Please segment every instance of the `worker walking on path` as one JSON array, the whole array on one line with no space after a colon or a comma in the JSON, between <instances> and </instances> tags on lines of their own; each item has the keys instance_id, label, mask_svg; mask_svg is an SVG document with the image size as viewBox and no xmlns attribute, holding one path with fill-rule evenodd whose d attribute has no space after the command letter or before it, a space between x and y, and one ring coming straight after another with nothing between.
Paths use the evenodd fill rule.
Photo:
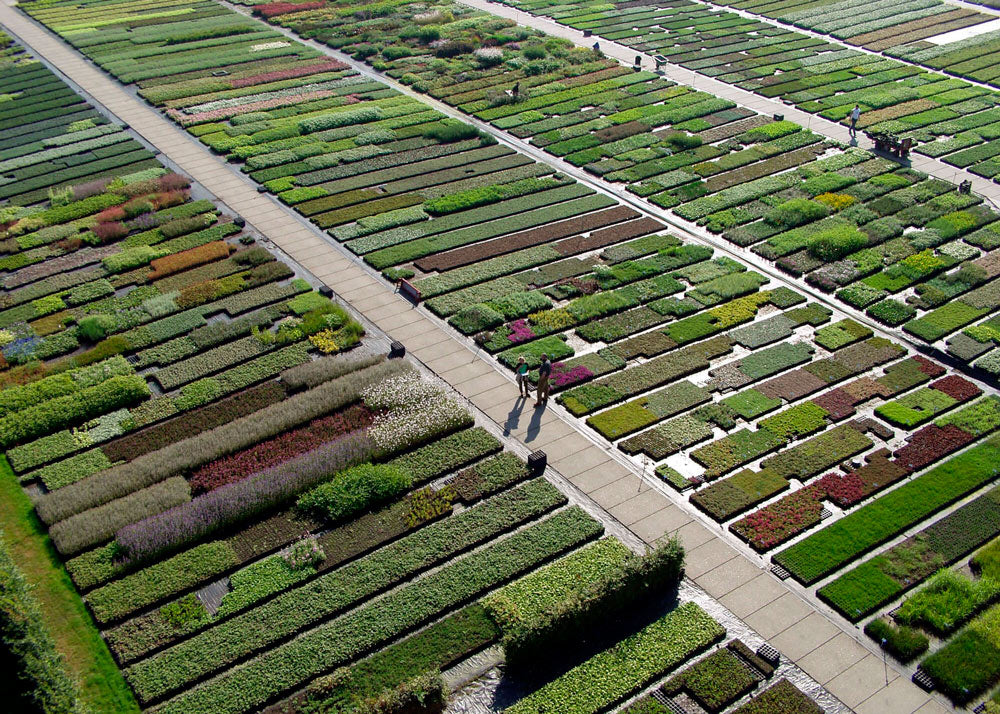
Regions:
<instances>
[{"instance_id":1,"label":"worker walking on path","mask_svg":"<svg viewBox=\"0 0 1000 714\"><path fill-rule=\"evenodd\" d=\"M850 120L851 122L849 131L850 135L855 136L856 134L856 124L860 117L861 112L860 108L857 103L850 113Z\"/></svg>"}]
</instances>

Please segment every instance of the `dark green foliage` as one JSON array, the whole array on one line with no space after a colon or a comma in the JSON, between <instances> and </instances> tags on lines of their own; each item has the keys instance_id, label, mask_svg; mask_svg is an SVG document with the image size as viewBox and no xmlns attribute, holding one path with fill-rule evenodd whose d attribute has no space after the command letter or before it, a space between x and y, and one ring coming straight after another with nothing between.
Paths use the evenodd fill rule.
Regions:
<instances>
[{"instance_id":1,"label":"dark green foliage","mask_svg":"<svg viewBox=\"0 0 1000 714\"><path fill-rule=\"evenodd\" d=\"M500 633L482 605L472 604L424 630L401 641L350 667L315 681L305 693L279 706L279 714L331 714L342 711L341 706L345 701L356 702L365 700L407 681L414 672L443 669L495 641Z\"/></svg>"},{"instance_id":2,"label":"dark green foliage","mask_svg":"<svg viewBox=\"0 0 1000 714\"><path fill-rule=\"evenodd\" d=\"M434 139L442 143L451 143L471 139L482 136L481 132L471 125L451 120L444 120L439 123L425 130L423 134L424 137Z\"/></svg>"},{"instance_id":3,"label":"dark green foliage","mask_svg":"<svg viewBox=\"0 0 1000 714\"><path fill-rule=\"evenodd\" d=\"M917 311L911 306L894 299L886 299L868 308L866 313L883 323L894 327L900 325L914 317Z\"/></svg>"},{"instance_id":4,"label":"dark green foliage","mask_svg":"<svg viewBox=\"0 0 1000 714\"><path fill-rule=\"evenodd\" d=\"M855 227L845 224L820 231L811 238L808 248L811 255L826 262L831 262L863 248L868 245L868 237Z\"/></svg>"},{"instance_id":5,"label":"dark green foliage","mask_svg":"<svg viewBox=\"0 0 1000 714\"><path fill-rule=\"evenodd\" d=\"M712 713L720 711L755 687L759 679L754 677L730 649L723 648L716 651L680 674L673 677L664 684L663 691L670 695L685 691L705 709Z\"/></svg>"},{"instance_id":6,"label":"dark green foliage","mask_svg":"<svg viewBox=\"0 0 1000 714\"><path fill-rule=\"evenodd\" d=\"M931 676L938 688L957 704L964 704L974 699L993 685L1000 677L1000 649L986 636L970 625L951 640L943 647L924 659L920 666Z\"/></svg>"},{"instance_id":7,"label":"dark green foliage","mask_svg":"<svg viewBox=\"0 0 1000 714\"><path fill-rule=\"evenodd\" d=\"M866 634L881 645L884 649L901 662L909 662L927 650L929 645L928 638L918 631L906 626L897 627L880 618L876 618L868 623L864 629Z\"/></svg>"},{"instance_id":8,"label":"dark green foliage","mask_svg":"<svg viewBox=\"0 0 1000 714\"><path fill-rule=\"evenodd\" d=\"M787 680L781 679L775 684L736 710L733 714L823 714L824 709L817 704Z\"/></svg>"},{"instance_id":9,"label":"dark green foliage","mask_svg":"<svg viewBox=\"0 0 1000 714\"><path fill-rule=\"evenodd\" d=\"M298 508L330 522L340 521L386 502L407 491L412 483L412 477L400 469L384 465L363 464L346 470L300 497L297 502Z\"/></svg>"},{"instance_id":10,"label":"dark green foliage","mask_svg":"<svg viewBox=\"0 0 1000 714\"><path fill-rule=\"evenodd\" d=\"M700 137L684 133L676 133L668 136L665 141L670 147L678 151L682 150L695 148L702 145L703 141Z\"/></svg>"},{"instance_id":11,"label":"dark green foliage","mask_svg":"<svg viewBox=\"0 0 1000 714\"><path fill-rule=\"evenodd\" d=\"M480 331L497 327L504 323L504 316L486 304L479 304L464 309L449 318L448 323L464 334L469 335Z\"/></svg>"},{"instance_id":12,"label":"dark green foliage","mask_svg":"<svg viewBox=\"0 0 1000 714\"><path fill-rule=\"evenodd\" d=\"M764 217L765 222L773 226L781 228L791 228L823 218L829 214L829 208L822 204L808 199L796 198L785 202L771 209Z\"/></svg>"},{"instance_id":13,"label":"dark green foliage","mask_svg":"<svg viewBox=\"0 0 1000 714\"><path fill-rule=\"evenodd\" d=\"M77 336L94 343L96 343L104 339L107 335L115 326L116 322L113 316L104 314L86 316L78 322Z\"/></svg>"}]
</instances>

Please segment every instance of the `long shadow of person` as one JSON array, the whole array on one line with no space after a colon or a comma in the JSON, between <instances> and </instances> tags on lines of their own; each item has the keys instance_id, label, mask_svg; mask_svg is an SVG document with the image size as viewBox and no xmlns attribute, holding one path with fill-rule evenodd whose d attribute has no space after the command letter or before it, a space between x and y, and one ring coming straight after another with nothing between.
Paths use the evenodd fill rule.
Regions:
<instances>
[{"instance_id":1,"label":"long shadow of person","mask_svg":"<svg viewBox=\"0 0 1000 714\"><path fill-rule=\"evenodd\" d=\"M532 411L528 427L524 441L529 442L533 441L539 434L541 426L541 418L544 412L544 408L534 408Z\"/></svg>"},{"instance_id":2,"label":"long shadow of person","mask_svg":"<svg viewBox=\"0 0 1000 714\"><path fill-rule=\"evenodd\" d=\"M518 426L520 417L528 399L523 395L519 395L514 405L508 414L504 424L503 435L508 437Z\"/></svg>"}]
</instances>

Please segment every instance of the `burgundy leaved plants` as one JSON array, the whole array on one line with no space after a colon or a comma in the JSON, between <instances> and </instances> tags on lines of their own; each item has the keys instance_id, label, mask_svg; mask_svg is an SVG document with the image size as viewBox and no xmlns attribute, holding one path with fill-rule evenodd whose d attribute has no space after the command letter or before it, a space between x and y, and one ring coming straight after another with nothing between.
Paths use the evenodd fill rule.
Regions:
<instances>
[{"instance_id":1,"label":"burgundy leaved plants","mask_svg":"<svg viewBox=\"0 0 1000 714\"><path fill-rule=\"evenodd\" d=\"M299 456L235 482L223 486L181 505L119 529L115 539L126 558L132 561L143 561L160 556L181 546L198 541L213 533L286 504L303 491L323 482L336 473L371 458L374 448L365 430L348 434Z\"/></svg>"},{"instance_id":2,"label":"burgundy leaved plants","mask_svg":"<svg viewBox=\"0 0 1000 714\"><path fill-rule=\"evenodd\" d=\"M376 414L363 405L353 405L340 412L315 420L306 426L283 434L232 455L213 461L198 469L189 480L194 494L211 491L240 480L252 474L308 452L329 441L345 434L369 427Z\"/></svg>"}]
</instances>

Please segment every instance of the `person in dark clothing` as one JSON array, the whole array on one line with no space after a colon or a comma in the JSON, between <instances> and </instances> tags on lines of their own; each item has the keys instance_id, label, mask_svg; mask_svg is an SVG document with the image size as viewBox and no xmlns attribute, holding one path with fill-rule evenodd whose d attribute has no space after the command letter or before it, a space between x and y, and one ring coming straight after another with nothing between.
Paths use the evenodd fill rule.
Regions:
<instances>
[{"instance_id":1,"label":"person in dark clothing","mask_svg":"<svg viewBox=\"0 0 1000 714\"><path fill-rule=\"evenodd\" d=\"M538 392L537 399L534 406L537 407L542 406L547 402L549 391L549 382L552 366L547 354L542 354L539 369L539 375L537 388Z\"/></svg>"}]
</instances>

